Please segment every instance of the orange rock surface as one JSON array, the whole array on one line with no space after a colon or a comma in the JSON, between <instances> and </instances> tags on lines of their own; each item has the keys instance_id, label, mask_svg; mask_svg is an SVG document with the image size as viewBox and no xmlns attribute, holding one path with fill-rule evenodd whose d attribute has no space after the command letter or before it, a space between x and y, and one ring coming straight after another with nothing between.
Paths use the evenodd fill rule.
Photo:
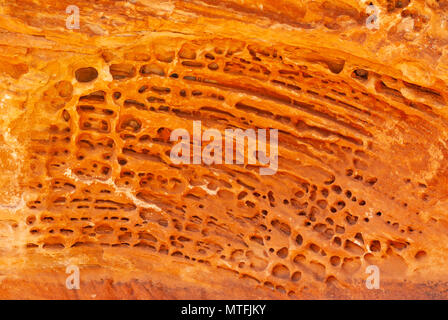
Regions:
<instances>
[{"instance_id":1,"label":"orange rock surface","mask_svg":"<svg viewBox=\"0 0 448 320\"><path fill-rule=\"evenodd\" d=\"M347 0L227 0L41 1L19 0L0 3L0 298L77 299L246 299L447 298L448 254L448 116L446 109L448 96L448 0L381 0L370 2ZM182 127L191 132L193 120L201 120L203 129L278 128L278 171L273 175L261 175L255 164L172 164L169 155L174 143L169 139L172 131ZM80 290L68 290L66 267L72 265L80 268ZM366 289L367 267L375 264L380 270L380 289ZM79 29L66 29L70 4L79 7ZM378 9L378 29L368 27L370 3Z\"/></svg>"}]
</instances>

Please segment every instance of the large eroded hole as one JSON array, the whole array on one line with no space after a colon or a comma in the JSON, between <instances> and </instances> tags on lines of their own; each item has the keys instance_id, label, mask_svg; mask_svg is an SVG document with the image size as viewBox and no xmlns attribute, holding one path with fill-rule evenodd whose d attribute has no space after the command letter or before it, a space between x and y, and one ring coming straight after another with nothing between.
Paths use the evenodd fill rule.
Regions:
<instances>
[{"instance_id":1,"label":"large eroded hole","mask_svg":"<svg viewBox=\"0 0 448 320\"><path fill-rule=\"evenodd\" d=\"M78 82L89 82L94 80L98 77L98 73L96 69L92 67L88 67L84 68L80 68L75 71L75 78L76 78Z\"/></svg>"}]
</instances>

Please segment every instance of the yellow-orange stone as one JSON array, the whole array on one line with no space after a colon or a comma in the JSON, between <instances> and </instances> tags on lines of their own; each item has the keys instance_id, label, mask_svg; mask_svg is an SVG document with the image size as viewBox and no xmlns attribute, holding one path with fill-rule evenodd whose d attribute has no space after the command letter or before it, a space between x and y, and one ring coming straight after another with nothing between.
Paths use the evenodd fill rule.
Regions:
<instances>
[{"instance_id":1,"label":"yellow-orange stone","mask_svg":"<svg viewBox=\"0 0 448 320\"><path fill-rule=\"evenodd\" d=\"M448 111L448 33L447 0L372 1L379 10L379 29L367 28L369 2L349 0L195 0L75 1L80 11L80 29L66 28L68 0L48 1L19 0L3 2L0 8L0 236L0 298L135 299L184 299L447 298L448 254ZM193 120L201 120L203 128L225 129L278 128L279 157L277 174L262 176L255 165L173 165L169 156L173 143L169 139L171 131L183 127L191 132ZM66 267L72 265L80 267L80 290L66 289ZM380 269L380 290L366 288L366 267L374 265Z\"/></svg>"}]
</instances>

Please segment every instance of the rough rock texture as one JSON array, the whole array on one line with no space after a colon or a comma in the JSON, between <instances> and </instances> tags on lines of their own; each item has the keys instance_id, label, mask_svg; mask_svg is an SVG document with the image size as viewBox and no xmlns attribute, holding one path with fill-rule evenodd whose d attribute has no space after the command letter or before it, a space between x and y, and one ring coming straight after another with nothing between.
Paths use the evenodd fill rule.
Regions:
<instances>
[{"instance_id":1,"label":"rough rock texture","mask_svg":"<svg viewBox=\"0 0 448 320\"><path fill-rule=\"evenodd\" d=\"M383 0L371 2L379 9L379 30L366 28L368 2L345 0L232 0L38 1L2 0L0 10L0 298L12 298L291 299L304 298L447 298L448 254L448 150L447 146L448 0ZM171 131L179 127L191 130L193 120L202 120L202 128L275 128L279 130L279 167L276 175L260 177L258 167L250 165L172 165L169 156ZM78 265L81 273L81 289L69 290L65 287L67 265ZM380 267L381 284L379 290L367 290L365 268L371 264ZM66 29L67 5L80 7L80 30Z\"/></svg>"}]
</instances>

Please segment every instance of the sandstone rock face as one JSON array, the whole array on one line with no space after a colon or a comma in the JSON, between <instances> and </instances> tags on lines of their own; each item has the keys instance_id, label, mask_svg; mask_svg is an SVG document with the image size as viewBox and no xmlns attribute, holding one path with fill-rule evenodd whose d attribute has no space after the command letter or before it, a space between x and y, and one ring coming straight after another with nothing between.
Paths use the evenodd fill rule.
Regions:
<instances>
[{"instance_id":1,"label":"sandstone rock face","mask_svg":"<svg viewBox=\"0 0 448 320\"><path fill-rule=\"evenodd\" d=\"M381 0L370 2L346 0L226 0L42 1L0 1L0 298L41 298L196 299L447 298L448 228L448 113L448 0ZM201 121L202 130L215 129L224 134L226 129L278 129L278 168L274 175L260 175L260 164L174 164L169 154L175 144L170 138L173 131L182 127L193 135L193 121ZM79 267L80 290L66 288L67 266ZM365 287L372 265L379 269L379 290ZM66 9L74 4L79 10L79 28L67 29L76 19L76 11Z\"/></svg>"}]
</instances>

